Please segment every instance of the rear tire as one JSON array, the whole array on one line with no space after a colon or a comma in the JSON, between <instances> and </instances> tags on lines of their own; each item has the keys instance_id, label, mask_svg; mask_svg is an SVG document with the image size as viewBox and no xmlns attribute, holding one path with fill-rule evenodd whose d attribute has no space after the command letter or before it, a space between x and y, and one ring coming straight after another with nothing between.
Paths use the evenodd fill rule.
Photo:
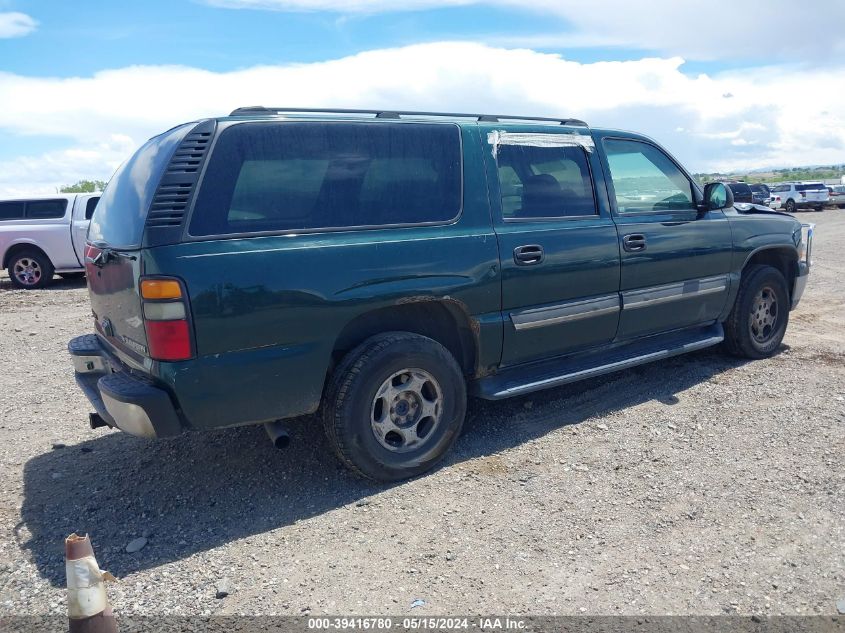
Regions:
<instances>
[{"instance_id":1,"label":"rear tire","mask_svg":"<svg viewBox=\"0 0 845 633\"><path fill-rule=\"evenodd\" d=\"M432 339L411 333L393 332L372 337L347 354L332 375L324 398L323 419L327 437L341 462L359 475L378 481L394 481L416 476L433 468L446 454L460 434L466 412L466 384L460 368L448 350Z\"/></svg>"},{"instance_id":2,"label":"rear tire","mask_svg":"<svg viewBox=\"0 0 845 633\"><path fill-rule=\"evenodd\" d=\"M744 272L740 288L732 310L725 324L725 346L729 352L737 356L753 359L760 359L772 356L780 346L785 334L789 318L789 297L786 281L780 271L773 267L765 265L756 265Z\"/></svg>"},{"instance_id":3,"label":"rear tire","mask_svg":"<svg viewBox=\"0 0 845 633\"><path fill-rule=\"evenodd\" d=\"M7 271L12 285L20 289L36 289L43 288L51 282L54 272L54 268L48 257L40 251L33 249L18 251L9 260Z\"/></svg>"}]
</instances>

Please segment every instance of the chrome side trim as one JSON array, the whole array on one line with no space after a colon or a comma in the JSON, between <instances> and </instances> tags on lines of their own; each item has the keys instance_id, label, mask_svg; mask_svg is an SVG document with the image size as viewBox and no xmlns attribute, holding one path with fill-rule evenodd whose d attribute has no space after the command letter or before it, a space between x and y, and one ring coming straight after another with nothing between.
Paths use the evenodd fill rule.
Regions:
<instances>
[{"instance_id":1,"label":"chrome side trim","mask_svg":"<svg viewBox=\"0 0 845 633\"><path fill-rule=\"evenodd\" d=\"M727 289L728 280L727 276L714 277L690 280L649 288L622 293L623 309L633 309L652 306L677 300L722 292Z\"/></svg>"},{"instance_id":2,"label":"chrome side trim","mask_svg":"<svg viewBox=\"0 0 845 633\"><path fill-rule=\"evenodd\" d=\"M576 301L549 307L532 309L510 314L514 327L518 331L579 320L591 317L620 312L620 300L618 295L608 295L592 299Z\"/></svg>"}]
</instances>

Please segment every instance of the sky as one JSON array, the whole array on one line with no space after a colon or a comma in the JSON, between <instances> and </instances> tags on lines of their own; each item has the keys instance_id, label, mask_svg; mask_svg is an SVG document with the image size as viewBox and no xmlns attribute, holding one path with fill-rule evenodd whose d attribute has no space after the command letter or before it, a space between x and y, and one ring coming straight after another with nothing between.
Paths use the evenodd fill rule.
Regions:
<instances>
[{"instance_id":1,"label":"sky","mask_svg":"<svg viewBox=\"0 0 845 633\"><path fill-rule=\"evenodd\" d=\"M242 105L433 110L580 118L595 126L636 130L655 138L695 173L845 162L845 2L837 0L710 0L706 3L677 0L533 0L529 3L515 0L157 0L130 3L52 0L0 0L0 196L55 192L57 187L84 179L106 180L146 139L181 122L225 114Z\"/></svg>"}]
</instances>

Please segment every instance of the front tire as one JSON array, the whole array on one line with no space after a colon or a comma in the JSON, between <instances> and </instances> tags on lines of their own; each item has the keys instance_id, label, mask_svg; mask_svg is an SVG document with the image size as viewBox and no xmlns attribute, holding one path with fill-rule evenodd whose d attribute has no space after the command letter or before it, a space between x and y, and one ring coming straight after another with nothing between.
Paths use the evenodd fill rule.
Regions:
<instances>
[{"instance_id":1,"label":"front tire","mask_svg":"<svg viewBox=\"0 0 845 633\"><path fill-rule=\"evenodd\" d=\"M796 209L796 206L794 200L790 199L788 200L787 200L785 208L787 213L794 213Z\"/></svg>"},{"instance_id":2,"label":"front tire","mask_svg":"<svg viewBox=\"0 0 845 633\"><path fill-rule=\"evenodd\" d=\"M339 459L355 473L377 481L394 481L416 476L433 468L446 454L460 434L466 412L466 384L460 368L449 351L432 339L411 333L395 332L371 337L347 355L332 376L324 399L323 420L327 436Z\"/></svg>"},{"instance_id":3,"label":"front tire","mask_svg":"<svg viewBox=\"0 0 845 633\"><path fill-rule=\"evenodd\" d=\"M43 288L51 282L54 272L54 268L48 257L39 251L33 249L20 251L10 258L7 270L12 285L20 289L36 289Z\"/></svg>"},{"instance_id":4,"label":"front tire","mask_svg":"<svg viewBox=\"0 0 845 633\"><path fill-rule=\"evenodd\" d=\"M744 272L739 292L732 310L725 324L725 345L729 352L737 356L753 359L759 359L771 357L781 345L789 320L789 297L786 281L780 271L773 267L765 265L757 265Z\"/></svg>"}]
</instances>

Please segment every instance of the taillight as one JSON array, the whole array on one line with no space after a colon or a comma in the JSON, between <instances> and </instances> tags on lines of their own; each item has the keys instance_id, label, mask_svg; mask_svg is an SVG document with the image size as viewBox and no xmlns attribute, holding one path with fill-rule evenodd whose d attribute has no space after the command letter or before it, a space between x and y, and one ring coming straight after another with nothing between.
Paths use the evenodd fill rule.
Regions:
<instances>
[{"instance_id":1,"label":"taillight","mask_svg":"<svg viewBox=\"0 0 845 633\"><path fill-rule=\"evenodd\" d=\"M140 293L143 300L143 312L150 358L163 361L174 361L190 359L193 355L191 331L188 319L187 299L180 281L167 278L144 278L140 284Z\"/></svg>"}]
</instances>

